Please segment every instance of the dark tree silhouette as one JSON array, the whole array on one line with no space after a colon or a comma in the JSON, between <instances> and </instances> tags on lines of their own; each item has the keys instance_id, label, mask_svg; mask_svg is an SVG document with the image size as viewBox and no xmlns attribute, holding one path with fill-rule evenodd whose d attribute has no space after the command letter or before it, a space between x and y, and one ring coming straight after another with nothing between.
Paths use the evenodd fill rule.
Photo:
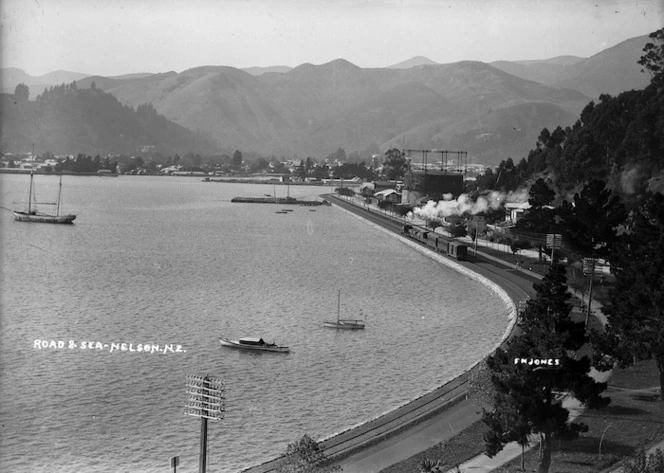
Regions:
<instances>
[{"instance_id":1,"label":"dark tree silhouette","mask_svg":"<svg viewBox=\"0 0 664 473\"><path fill-rule=\"evenodd\" d=\"M654 194L634 213L632 225L611 254L609 260L616 279L615 284L609 295L609 303L603 308L608 321L604 334L596 334L594 342L600 352L611 357L609 362L617 361L621 366L627 366L639 360L654 359L659 370L660 392L664 394L664 270L664 195Z\"/></svg>"},{"instance_id":2,"label":"dark tree silhouette","mask_svg":"<svg viewBox=\"0 0 664 473\"><path fill-rule=\"evenodd\" d=\"M499 349L486 360L495 392L493 412L484 411L483 419L489 428L485 436L485 446L488 456L495 456L508 442L515 441L523 444L529 434L540 434L542 441L542 454L539 467L539 473L548 473L554 439L571 439L588 427L569 421L569 412L562 404L563 397L570 393L587 407L601 407L608 404L609 399L600 395L606 387L606 383L598 383L588 375L591 363L589 358L577 356L575 352L586 340L583 323L574 323L570 317L571 307L567 300L572 296L567 292L565 266L555 262L541 283L535 285L536 297L527 302L518 322L519 333L508 342L505 349Z\"/></svg>"}]
</instances>

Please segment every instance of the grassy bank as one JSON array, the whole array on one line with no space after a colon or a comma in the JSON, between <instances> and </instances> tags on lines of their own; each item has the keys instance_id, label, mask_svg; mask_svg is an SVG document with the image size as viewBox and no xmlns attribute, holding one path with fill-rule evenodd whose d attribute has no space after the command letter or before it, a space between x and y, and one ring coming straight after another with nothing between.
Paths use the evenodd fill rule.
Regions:
<instances>
[{"instance_id":1,"label":"grassy bank","mask_svg":"<svg viewBox=\"0 0 664 473\"><path fill-rule=\"evenodd\" d=\"M664 439L664 403L659 400L658 373L654 361L646 361L624 370L615 370L610 380L606 393L611 399L611 404L606 408L599 410L588 410L576 420L588 424L589 430L574 441L560 442L554 447L550 472L573 473L602 472L613 466L617 467L624 457L633 455L641 448L646 448ZM444 472L484 451L483 433L487 430L482 422L478 422L444 444L440 444L381 471L381 473L415 473L420 471L420 462L424 459L435 461L440 459ZM525 471L536 471L539 459L539 450L536 446L525 454ZM501 473L521 471L521 459L518 458L494 471Z\"/></svg>"}]
</instances>

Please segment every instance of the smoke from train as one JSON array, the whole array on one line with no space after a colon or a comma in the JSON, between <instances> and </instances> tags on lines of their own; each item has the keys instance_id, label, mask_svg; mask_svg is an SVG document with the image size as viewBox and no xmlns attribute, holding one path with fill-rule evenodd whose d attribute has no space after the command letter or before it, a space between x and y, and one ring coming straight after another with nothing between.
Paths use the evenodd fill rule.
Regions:
<instances>
[{"instance_id":1,"label":"smoke from train","mask_svg":"<svg viewBox=\"0 0 664 473\"><path fill-rule=\"evenodd\" d=\"M524 189L507 193L494 191L479 197L475 200L467 194L461 194L457 199L453 199L451 195L446 195L444 199L438 202L430 201L422 207L417 207L413 211L415 217L426 219L441 218L451 216L476 215L491 210L498 210L502 208L506 202L523 202L527 201L529 196L527 190Z\"/></svg>"}]
</instances>

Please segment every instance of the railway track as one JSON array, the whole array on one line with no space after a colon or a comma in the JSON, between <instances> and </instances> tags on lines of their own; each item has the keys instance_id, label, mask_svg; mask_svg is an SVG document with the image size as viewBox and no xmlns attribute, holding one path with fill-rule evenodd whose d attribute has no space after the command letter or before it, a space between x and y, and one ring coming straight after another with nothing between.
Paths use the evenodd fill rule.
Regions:
<instances>
[{"instance_id":1,"label":"railway track","mask_svg":"<svg viewBox=\"0 0 664 473\"><path fill-rule=\"evenodd\" d=\"M350 429L323 440L320 443L324 453L332 462L338 462L360 451L377 444L413 426L454 406L458 402L466 398L468 394L468 371L465 373L434 390L394 410L361 425ZM502 287L514 301L521 300L532 293L532 280L523 277L523 275L506 271L506 266L502 266L496 261L483 259L478 251L478 257L460 263L494 281ZM335 196L323 196L336 205L354 213L379 226L400 234L403 228L402 220L365 209ZM244 473L267 473L276 471L282 458L277 458L242 471ZM420 242L424 247L428 245Z\"/></svg>"}]
</instances>

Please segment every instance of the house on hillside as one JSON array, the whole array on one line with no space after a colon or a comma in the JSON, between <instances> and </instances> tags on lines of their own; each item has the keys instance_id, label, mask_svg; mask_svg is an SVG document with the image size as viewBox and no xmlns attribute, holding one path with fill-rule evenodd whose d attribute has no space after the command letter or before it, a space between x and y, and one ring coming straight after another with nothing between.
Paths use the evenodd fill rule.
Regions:
<instances>
[{"instance_id":1,"label":"house on hillside","mask_svg":"<svg viewBox=\"0 0 664 473\"><path fill-rule=\"evenodd\" d=\"M522 202L516 203L512 202L508 202L504 204L505 210L505 221L514 224L532 207L528 202Z\"/></svg>"}]
</instances>

